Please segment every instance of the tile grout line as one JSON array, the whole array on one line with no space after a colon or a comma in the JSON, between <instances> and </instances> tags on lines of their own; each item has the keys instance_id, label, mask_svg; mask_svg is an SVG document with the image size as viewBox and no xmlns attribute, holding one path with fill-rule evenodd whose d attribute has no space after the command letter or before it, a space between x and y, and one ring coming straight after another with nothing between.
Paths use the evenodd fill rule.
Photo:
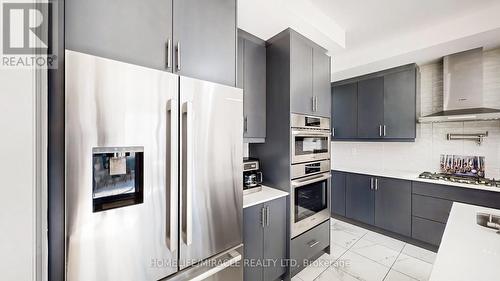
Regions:
<instances>
[{"instance_id":1,"label":"tile grout line","mask_svg":"<svg viewBox=\"0 0 500 281\"><path fill-rule=\"evenodd\" d=\"M406 246L407 244L406 242L403 247L401 249L396 257L396 258L392 264L389 268L389 270L386 274L382 280L383 281L386 279L389 273L392 269L394 265L397 261L399 257Z\"/></svg>"}]
</instances>

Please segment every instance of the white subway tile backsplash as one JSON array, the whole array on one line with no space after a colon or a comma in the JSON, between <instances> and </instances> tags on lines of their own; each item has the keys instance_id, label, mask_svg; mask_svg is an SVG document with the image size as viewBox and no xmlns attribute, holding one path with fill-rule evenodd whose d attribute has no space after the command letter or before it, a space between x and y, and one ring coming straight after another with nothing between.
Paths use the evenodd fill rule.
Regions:
<instances>
[{"instance_id":1,"label":"white subway tile backsplash","mask_svg":"<svg viewBox=\"0 0 500 281\"><path fill-rule=\"evenodd\" d=\"M485 156L486 177L500 179L500 120L494 121L458 122L427 124L417 124L417 137L415 141L410 143L380 142L332 142L332 168L337 169L357 169L403 171L412 171L416 172L429 171L433 172L439 170L440 154L449 154L469 156ZM443 69L442 62L420 66L420 93L418 93L418 116L431 114L443 110ZM484 52L484 101L486 107L500 108L500 48ZM488 131L489 135L481 146L472 141L446 141L446 133L479 133Z\"/></svg>"}]
</instances>

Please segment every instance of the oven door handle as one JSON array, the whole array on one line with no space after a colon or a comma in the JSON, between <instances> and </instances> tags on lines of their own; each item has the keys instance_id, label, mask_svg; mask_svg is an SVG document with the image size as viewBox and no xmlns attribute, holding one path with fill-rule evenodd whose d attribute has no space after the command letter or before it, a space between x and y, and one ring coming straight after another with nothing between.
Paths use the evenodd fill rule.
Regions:
<instances>
[{"instance_id":1,"label":"oven door handle","mask_svg":"<svg viewBox=\"0 0 500 281\"><path fill-rule=\"evenodd\" d=\"M304 186L310 184L317 182L323 181L323 180L331 178L331 174L329 173L323 173L323 174L307 177L301 179L295 180L293 180L291 184L293 188Z\"/></svg>"},{"instance_id":2,"label":"oven door handle","mask_svg":"<svg viewBox=\"0 0 500 281\"><path fill-rule=\"evenodd\" d=\"M322 132L305 130L293 130L292 133L292 135L297 136L312 136L329 137L330 135L330 131L326 131Z\"/></svg>"}]
</instances>

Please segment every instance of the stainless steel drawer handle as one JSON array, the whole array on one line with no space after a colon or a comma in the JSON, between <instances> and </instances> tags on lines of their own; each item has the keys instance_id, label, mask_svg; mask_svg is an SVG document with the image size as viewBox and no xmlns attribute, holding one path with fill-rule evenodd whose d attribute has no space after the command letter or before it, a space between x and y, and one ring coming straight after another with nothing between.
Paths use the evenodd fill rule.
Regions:
<instances>
[{"instance_id":1,"label":"stainless steel drawer handle","mask_svg":"<svg viewBox=\"0 0 500 281\"><path fill-rule=\"evenodd\" d=\"M166 46L167 58L167 62L166 66L168 70L169 69L171 68L171 40L169 39L168 38Z\"/></svg>"},{"instance_id":2,"label":"stainless steel drawer handle","mask_svg":"<svg viewBox=\"0 0 500 281\"><path fill-rule=\"evenodd\" d=\"M319 244L321 242L317 241L312 241L308 244L310 248L312 248Z\"/></svg>"},{"instance_id":3,"label":"stainless steel drawer handle","mask_svg":"<svg viewBox=\"0 0 500 281\"><path fill-rule=\"evenodd\" d=\"M178 42L176 48L177 57L176 60L176 65L177 71L180 71L181 69L181 57L180 42Z\"/></svg>"}]
</instances>

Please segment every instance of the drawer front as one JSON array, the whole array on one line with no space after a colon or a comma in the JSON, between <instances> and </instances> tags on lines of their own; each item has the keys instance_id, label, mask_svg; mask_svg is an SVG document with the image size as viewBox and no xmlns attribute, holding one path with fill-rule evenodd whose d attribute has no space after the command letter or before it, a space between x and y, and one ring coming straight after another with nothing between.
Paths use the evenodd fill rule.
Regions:
<instances>
[{"instance_id":1,"label":"drawer front","mask_svg":"<svg viewBox=\"0 0 500 281\"><path fill-rule=\"evenodd\" d=\"M412 238L423 241L436 246L439 246L445 229L445 224L440 223L433 221L416 217L412 217Z\"/></svg>"},{"instance_id":2,"label":"drawer front","mask_svg":"<svg viewBox=\"0 0 500 281\"><path fill-rule=\"evenodd\" d=\"M413 194L412 199L412 215L415 216L443 223L446 223L450 213L453 201Z\"/></svg>"},{"instance_id":3,"label":"drawer front","mask_svg":"<svg viewBox=\"0 0 500 281\"><path fill-rule=\"evenodd\" d=\"M420 182L413 182L413 193L416 194L441 198L453 201L482 206L499 209L500 207L500 192L486 191L467 188L444 185Z\"/></svg>"},{"instance_id":4,"label":"drawer front","mask_svg":"<svg viewBox=\"0 0 500 281\"><path fill-rule=\"evenodd\" d=\"M329 246L330 240L330 221L328 220L323 223L310 230L295 238L291 242L291 259L297 261L297 267L292 268L292 275L294 275L300 271L303 268L304 260L308 260L310 259L319 253L324 249Z\"/></svg>"}]
</instances>

